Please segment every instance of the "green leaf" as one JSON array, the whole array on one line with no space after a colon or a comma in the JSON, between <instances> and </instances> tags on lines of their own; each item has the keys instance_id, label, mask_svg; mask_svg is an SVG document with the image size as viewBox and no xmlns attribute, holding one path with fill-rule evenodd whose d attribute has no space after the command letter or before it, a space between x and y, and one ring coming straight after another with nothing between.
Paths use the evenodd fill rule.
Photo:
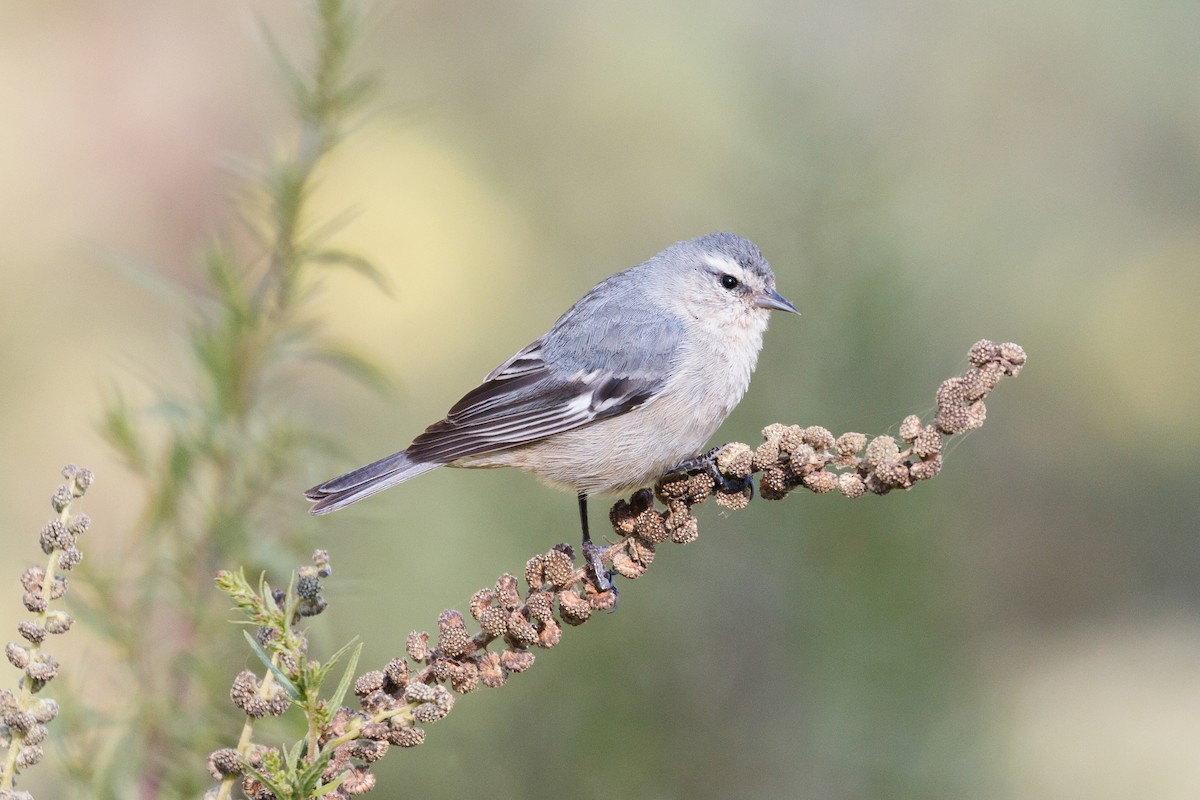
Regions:
<instances>
[{"instance_id":1,"label":"green leaf","mask_svg":"<svg viewBox=\"0 0 1200 800\"><path fill-rule=\"evenodd\" d=\"M356 254L336 249L325 249L312 255L311 260L316 263L327 266L348 268L366 278L376 285L384 293L390 297L394 297L394 287L387 275L368 259Z\"/></svg>"},{"instance_id":2,"label":"green leaf","mask_svg":"<svg viewBox=\"0 0 1200 800\"><path fill-rule=\"evenodd\" d=\"M265 652L254 637L247 631L242 631L251 648L274 676L277 683L287 692L293 701L299 702L301 698L300 692L287 675L280 670L272 661L270 656Z\"/></svg>"},{"instance_id":3,"label":"green leaf","mask_svg":"<svg viewBox=\"0 0 1200 800\"><path fill-rule=\"evenodd\" d=\"M341 706L342 701L352 685L357 664L363 647L362 643L358 643L350 656L347 666L334 694L330 697L330 706L334 711ZM351 645L357 641L357 636L355 639L342 648L328 660L327 666L331 667Z\"/></svg>"}]
</instances>

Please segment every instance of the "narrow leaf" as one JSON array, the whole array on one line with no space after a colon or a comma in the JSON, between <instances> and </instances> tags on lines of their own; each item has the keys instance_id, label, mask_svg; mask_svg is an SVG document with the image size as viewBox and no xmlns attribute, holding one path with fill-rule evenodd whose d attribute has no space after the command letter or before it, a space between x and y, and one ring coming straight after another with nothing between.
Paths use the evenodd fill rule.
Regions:
<instances>
[{"instance_id":1,"label":"narrow leaf","mask_svg":"<svg viewBox=\"0 0 1200 800\"><path fill-rule=\"evenodd\" d=\"M277 667L251 634L247 631L242 631L252 649L258 656L263 663L272 673L276 680L294 701L300 701L301 695L297 688L288 677Z\"/></svg>"}]
</instances>

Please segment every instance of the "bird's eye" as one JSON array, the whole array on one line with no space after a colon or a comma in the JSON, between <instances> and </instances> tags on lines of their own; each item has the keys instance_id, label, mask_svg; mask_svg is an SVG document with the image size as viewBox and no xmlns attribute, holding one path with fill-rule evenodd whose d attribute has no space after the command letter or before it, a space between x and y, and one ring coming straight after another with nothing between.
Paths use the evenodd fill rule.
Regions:
<instances>
[{"instance_id":1,"label":"bird's eye","mask_svg":"<svg viewBox=\"0 0 1200 800\"><path fill-rule=\"evenodd\" d=\"M739 280L735 277L729 274L723 274L720 278L720 282L723 287L728 290L736 289L740 284Z\"/></svg>"}]
</instances>

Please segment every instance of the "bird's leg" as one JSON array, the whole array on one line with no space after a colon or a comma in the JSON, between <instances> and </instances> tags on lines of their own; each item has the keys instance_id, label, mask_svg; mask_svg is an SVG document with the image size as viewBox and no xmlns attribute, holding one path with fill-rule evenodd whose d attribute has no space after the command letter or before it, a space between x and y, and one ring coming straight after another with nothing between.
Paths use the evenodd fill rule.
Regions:
<instances>
[{"instance_id":1,"label":"bird's leg","mask_svg":"<svg viewBox=\"0 0 1200 800\"><path fill-rule=\"evenodd\" d=\"M600 591L615 590L615 586L611 580L611 573L607 573L603 570L601 556L603 548L594 544L591 539L589 531L587 508L587 493L579 492L578 500L582 533L582 550L585 561L589 564L595 578L597 587Z\"/></svg>"},{"instance_id":2,"label":"bird's leg","mask_svg":"<svg viewBox=\"0 0 1200 800\"><path fill-rule=\"evenodd\" d=\"M717 464L717 455L726 445L722 445L713 448L701 455L685 460L670 470L667 475L684 475L698 473L705 473L712 477L718 490L726 494L736 494L748 489L753 493L753 475L749 474L740 478L731 478L724 475L719 471Z\"/></svg>"}]
</instances>

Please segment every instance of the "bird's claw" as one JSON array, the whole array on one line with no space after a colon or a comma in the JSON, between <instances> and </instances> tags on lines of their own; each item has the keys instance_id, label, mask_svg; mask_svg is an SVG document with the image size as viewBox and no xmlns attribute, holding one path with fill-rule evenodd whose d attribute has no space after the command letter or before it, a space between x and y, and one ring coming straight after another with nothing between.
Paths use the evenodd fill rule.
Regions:
<instances>
[{"instance_id":1,"label":"bird's claw","mask_svg":"<svg viewBox=\"0 0 1200 800\"><path fill-rule=\"evenodd\" d=\"M602 592L611 589L616 590L611 578L614 573L612 570L606 571L603 568L602 558L603 548L589 541L583 542L583 556L595 579L597 588Z\"/></svg>"},{"instance_id":2,"label":"bird's claw","mask_svg":"<svg viewBox=\"0 0 1200 800\"><path fill-rule=\"evenodd\" d=\"M721 445L713 448L703 454L682 462L670 471L669 475L703 473L709 475L713 479L718 491L725 494L737 494L748 489L751 493L752 500L754 490L753 475L749 474L739 477L730 477L721 473L717 464L717 456L725 445Z\"/></svg>"}]
</instances>

